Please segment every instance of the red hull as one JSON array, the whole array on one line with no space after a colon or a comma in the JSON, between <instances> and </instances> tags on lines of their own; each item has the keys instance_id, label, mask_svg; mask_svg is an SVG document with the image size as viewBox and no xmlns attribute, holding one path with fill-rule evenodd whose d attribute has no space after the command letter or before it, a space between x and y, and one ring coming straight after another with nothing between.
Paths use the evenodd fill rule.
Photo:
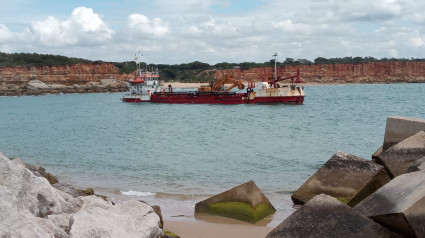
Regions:
<instances>
[{"instance_id":1,"label":"red hull","mask_svg":"<svg viewBox=\"0 0 425 238\"><path fill-rule=\"evenodd\" d=\"M162 92L160 93L155 93L151 95L151 103L160 103L183 104L187 103L192 104L243 104L250 103L248 104L257 103L289 103L302 104L304 96L272 97L257 97L252 100L248 100L248 93L185 93Z\"/></svg>"},{"instance_id":2,"label":"red hull","mask_svg":"<svg viewBox=\"0 0 425 238\"><path fill-rule=\"evenodd\" d=\"M148 101L144 101L140 98L124 98L120 99L124 102L129 103L135 103L150 102Z\"/></svg>"},{"instance_id":3,"label":"red hull","mask_svg":"<svg viewBox=\"0 0 425 238\"><path fill-rule=\"evenodd\" d=\"M287 103L302 104L304 100L304 96L277 96L275 97L256 97L252 100L250 100L247 102L251 104L256 103Z\"/></svg>"},{"instance_id":4,"label":"red hull","mask_svg":"<svg viewBox=\"0 0 425 238\"><path fill-rule=\"evenodd\" d=\"M161 92L163 93L155 93L151 95L151 102L156 103L167 103L182 104L186 103L195 104L241 104L246 103L246 94L244 93L185 93Z\"/></svg>"}]
</instances>

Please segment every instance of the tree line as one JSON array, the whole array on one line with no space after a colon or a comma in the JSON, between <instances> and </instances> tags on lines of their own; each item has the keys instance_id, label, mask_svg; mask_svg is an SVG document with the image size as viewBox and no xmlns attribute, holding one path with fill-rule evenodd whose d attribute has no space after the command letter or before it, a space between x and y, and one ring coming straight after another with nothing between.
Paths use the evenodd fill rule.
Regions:
<instances>
[{"instance_id":1,"label":"tree line","mask_svg":"<svg viewBox=\"0 0 425 238\"><path fill-rule=\"evenodd\" d=\"M25 67L38 66L48 66L67 65L71 65L81 63L93 63L93 61L88 60L79 58L75 58L57 55L42 54L32 53L11 53L11 54L0 52L0 67L4 67L21 66Z\"/></svg>"},{"instance_id":2,"label":"tree line","mask_svg":"<svg viewBox=\"0 0 425 238\"><path fill-rule=\"evenodd\" d=\"M139 63L141 68L158 68L161 78L166 81L195 82L207 82L213 80L214 70L219 70L236 68L242 70L246 70L251 68L266 67L273 67L275 62L273 59L262 63L251 62L233 63L224 62L211 65L207 63L196 61L188 63L169 65L170 64L147 65L143 62ZM71 65L81 63L111 63L120 69L120 73L131 73L135 71L137 67L136 62L114 62L94 61L78 58L69 57L57 55L30 53L6 53L0 52L0 67L23 66L23 67L42 66ZM289 65L303 65L326 64L354 64L374 62L403 61L425 61L425 59L418 59L412 58L408 59L386 58L379 59L369 56L367 57L354 57L330 58L318 57L312 61L305 59L300 59L286 58L284 61L276 62L277 66L282 67Z\"/></svg>"}]
</instances>

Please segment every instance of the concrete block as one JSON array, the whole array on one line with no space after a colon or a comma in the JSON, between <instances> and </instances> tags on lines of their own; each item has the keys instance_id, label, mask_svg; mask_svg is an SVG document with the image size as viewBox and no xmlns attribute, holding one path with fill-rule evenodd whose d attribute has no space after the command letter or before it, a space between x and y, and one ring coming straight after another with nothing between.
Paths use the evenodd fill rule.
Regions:
<instances>
[{"instance_id":1,"label":"concrete block","mask_svg":"<svg viewBox=\"0 0 425 238\"><path fill-rule=\"evenodd\" d=\"M360 237L364 238L371 237L399 237L398 235L390 231L384 227L363 215L332 197L327 195L322 194L316 196L303 206L286 219L267 235L266 238L294 238L339 237Z\"/></svg>"},{"instance_id":2,"label":"concrete block","mask_svg":"<svg viewBox=\"0 0 425 238\"><path fill-rule=\"evenodd\" d=\"M421 158L416 160L406 171L406 173L409 173L419 171L425 171L425 156Z\"/></svg>"},{"instance_id":3,"label":"concrete block","mask_svg":"<svg viewBox=\"0 0 425 238\"><path fill-rule=\"evenodd\" d=\"M405 173L408 168L418 159L425 156L425 131L421 131L416 134L400 142L379 154L375 160L378 164L384 165L391 179Z\"/></svg>"},{"instance_id":4,"label":"concrete block","mask_svg":"<svg viewBox=\"0 0 425 238\"><path fill-rule=\"evenodd\" d=\"M386 150L392 146L417 133L420 131L425 131L425 120L398 116L387 117L387 119L384 140L383 149Z\"/></svg>"},{"instance_id":5,"label":"concrete block","mask_svg":"<svg viewBox=\"0 0 425 238\"><path fill-rule=\"evenodd\" d=\"M195 213L204 213L227 217L252 223L256 223L258 221L275 212L276 210L270 202L253 181L247 182L234 188L209 198L196 204L195 207Z\"/></svg>"},{"instance_id":6,"label":"concrete block","mask_svg":"<svg viewBox=\"0 0 425 238\"><path fill-rule=\"evenodd\" d=\"M357 211L383 225L400 234L404 237L425 237L425 170L401 175L392 180L358 204L353 208Z\"/></svg>"},{"instance_id":7,"label":"concrete block","mask_svg":"<svg viewBox=\"0 0 425 238\"><path fill-rule=\"evenodd\" d=\"M342 152L337 152L291 196L292 199L295 204L303 204L307 202L315 196L323 193L334 197L346 204L350 206L353 206L385 184L390 180L386 172L384 167L368 160L364 159Z\"/></svg>"}]
</instances>

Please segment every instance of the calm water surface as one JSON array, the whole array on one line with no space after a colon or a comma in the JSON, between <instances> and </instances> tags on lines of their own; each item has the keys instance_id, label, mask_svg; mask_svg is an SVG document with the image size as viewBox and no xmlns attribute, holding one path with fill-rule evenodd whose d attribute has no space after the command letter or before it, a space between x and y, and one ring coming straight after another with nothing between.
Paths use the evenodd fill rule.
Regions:
<instances>
[{"instance_id":1,"label":"calm water surface","mask_svg":"<svg viewBox=\"0 0 425 238\"><path fill-rule=\"evenodd\" d=\"M75 94L11 97L0 97L0 151L9 157L18 157L30 163L39 164L58 177L60 181L72 183L81 187L94 187L108 193L142 195L151 200L167 197L174 201L199 200L200 198L221 192L250 180L254 181L280 210L291 209L290 194L300 186L337 151L343 151L368 159L382 145L387 117L397 115L425 119L425 84L393 84L383 85L306 86L305 105L186 105L158 104L128 104L120 102L121 93L105 94ZM192 201L186 206L194 205Z\"/></svg>"}]
</instances>

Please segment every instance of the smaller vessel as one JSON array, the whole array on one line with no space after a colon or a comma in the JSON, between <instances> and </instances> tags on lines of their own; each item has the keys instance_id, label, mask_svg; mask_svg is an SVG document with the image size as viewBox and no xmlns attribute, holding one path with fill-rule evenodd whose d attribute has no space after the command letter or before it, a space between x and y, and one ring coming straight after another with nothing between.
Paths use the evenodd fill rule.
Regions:
<instances>
[{"instance_id":1,"label":"smaller vessel","mask_svg":"<svg viewBox=\"0 0 425 238\"><path fill-rule=\"evenodd\" d=\"M140 63L135 75L134 79L130 79L128 83L130 84L129 91L128 93L124 95L121 99L124 102L133 103L150 102L152 93L157 92L161 90L159 73L158 72L158 68L153 69L149 71L147 66L146 69L140 69Z\"/></svg>"}]
</instances>

